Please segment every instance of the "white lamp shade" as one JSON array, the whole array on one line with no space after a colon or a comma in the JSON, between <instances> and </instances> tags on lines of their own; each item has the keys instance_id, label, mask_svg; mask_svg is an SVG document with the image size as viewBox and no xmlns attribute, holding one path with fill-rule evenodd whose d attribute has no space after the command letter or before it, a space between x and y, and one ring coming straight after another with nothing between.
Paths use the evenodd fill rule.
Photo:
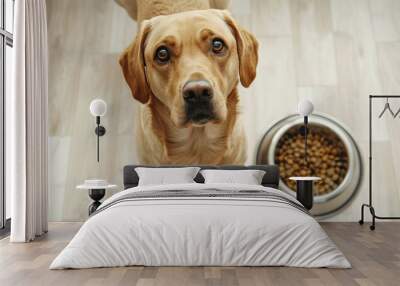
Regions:
<instances>
[{"instance_id":1,"label":"white lamp shade","mask_svg":"<svg viewBox=\"0 0 400 286\"><path fill-rule=\"evenodd\" d=\"M305 117L306 116L310 115L313 111L314 107L311 101L307 100L303 100L299 102L298 107L298 112L300 115Z\"/></svg>"},{"instance_id":2,"label":"white lamp shade","mask_svg":"<svg viewBox=\"0 0 400 286\"><path fill-rule=\"evenodd\" d=\"M95 99L91 101L90 106L90 111L93 116L104 116L106 113L107 109L107 105L105 101L101 99Z\"/></svg>"}]
</instances>

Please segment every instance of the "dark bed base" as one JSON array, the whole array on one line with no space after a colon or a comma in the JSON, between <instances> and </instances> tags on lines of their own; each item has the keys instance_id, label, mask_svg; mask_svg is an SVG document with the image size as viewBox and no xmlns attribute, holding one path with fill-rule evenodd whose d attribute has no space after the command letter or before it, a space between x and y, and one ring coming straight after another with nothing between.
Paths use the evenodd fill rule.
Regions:
<instances>
[{"instance_id":1,"label":"dark bed base","mask_svg":"<svg viewBox=\"0 0 400 286\"><path fill-rule=\"evenodd\" d=\"M199 166L202 169L210 169L233 170L247 170L251 169L262 170L267 171L263 178L262 183L263 186L270 187L278 189L279 183L279 170L277 166L273 165L252 165L248 166L234 165L208 166L203 166ZM124 167L123 176L124 189L135 187L138 185L139 178L135 170L136 167L151 167L155 168L160 167L167 168L186 167L184 166L171 165L165 166L136 165L128 165ZM195 181L199 183L204 183L204 179L200 173L195 177Z\"/></svg>"}]
</instances>

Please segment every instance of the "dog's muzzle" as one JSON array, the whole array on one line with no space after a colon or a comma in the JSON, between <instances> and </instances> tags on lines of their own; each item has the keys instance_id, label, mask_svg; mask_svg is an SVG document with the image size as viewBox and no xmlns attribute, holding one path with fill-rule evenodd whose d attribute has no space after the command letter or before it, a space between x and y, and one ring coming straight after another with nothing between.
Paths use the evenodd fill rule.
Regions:
<instances>
[{"instance_id":1,"label":"dog's muzzle","mask_svg":"<svg viewBox=\"0 0 400 286\"><path fill-rule=\"evenodd\" d=\"M187 82L184 86L182 92L185 103L186 115L188 121L199 124L205 124L210 120L214 119L214 114L212 102L213 92L211 85L208 81L204 80L193 80Z\"/></svg>"}]
</instances>

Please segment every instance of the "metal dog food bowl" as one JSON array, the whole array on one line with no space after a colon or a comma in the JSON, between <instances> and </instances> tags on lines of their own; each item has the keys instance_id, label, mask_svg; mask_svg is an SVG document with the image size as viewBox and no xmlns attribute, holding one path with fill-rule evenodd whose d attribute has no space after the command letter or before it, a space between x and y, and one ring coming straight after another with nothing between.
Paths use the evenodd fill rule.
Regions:
<instances>
[{"instance_id":1,"label":"metal dog food bowl","mask_svg":"<svg viewBox=\"0 0 400 286\"><path fill-rule=\"evenodd\" d=\"M306 174L322 177L321 185L315 184L314 206L310 213L316 216L326 216L335 213L344 207L351 199L357 191L362 175L362 167L360 154L357 146L353 139L343 126L334 119L325 115L319 114L313 114L309 119L309 138L313 136L317 139L308 143L309 150L314 150L316 155L312 159L315 165L309 170L313 174ZM304 146L304 140L299 130L303 125L303 118L297 115L291 115L275 123L265 134L260 142L256 158L257 164L274 164L279 166L281 175L280 182L280 189L289 194L295 196L295 186L287 186L291 183L287 180L291 176L300 176L299 172L305 172L298 165L304 163L304 154L303 147L299 148L299 139L303 140L301 144ZM328 157L324 157L325 163L321 163L319 154L324 151L329 153ZM321 168L329 164L333 165L326 174L326 169ZM291 165L297 165L295 171L290 171ZM287 160L287 154L293 154L293 152L297 153ZM331 163L331 160L338 163ZM333 177L337 181L332 181ZM318 191L319 188L324 191Z\"/></svg>"}]
</instances>

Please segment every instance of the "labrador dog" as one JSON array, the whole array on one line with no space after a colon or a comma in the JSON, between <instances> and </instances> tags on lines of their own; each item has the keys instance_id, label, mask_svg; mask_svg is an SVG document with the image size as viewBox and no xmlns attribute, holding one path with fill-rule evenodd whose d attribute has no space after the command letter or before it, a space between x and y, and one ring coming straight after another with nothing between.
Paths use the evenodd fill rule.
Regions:
<instances>
[{"instance_id":1,"label":"labrador dog","mask_svg":"<svg viewBox=\"0 0 400 286\"><path fill-rule=\"evenodd\" d=\"M137 121L138 126L136 138L139 161L146 164L243 164L246 159L246 140L245 133L240 123L238 106L239 98L237 87L239 80L243 86L248 87L255 78L258 58L258 44L253 35L238 26L227 11L215 9L198 10L188 9L190 11L180 11L174 14L157 16L141 21L139 31L133 43L124 51L119 61L126 81L134 98L141 103Z\"/></svg>"}]
</instances>

